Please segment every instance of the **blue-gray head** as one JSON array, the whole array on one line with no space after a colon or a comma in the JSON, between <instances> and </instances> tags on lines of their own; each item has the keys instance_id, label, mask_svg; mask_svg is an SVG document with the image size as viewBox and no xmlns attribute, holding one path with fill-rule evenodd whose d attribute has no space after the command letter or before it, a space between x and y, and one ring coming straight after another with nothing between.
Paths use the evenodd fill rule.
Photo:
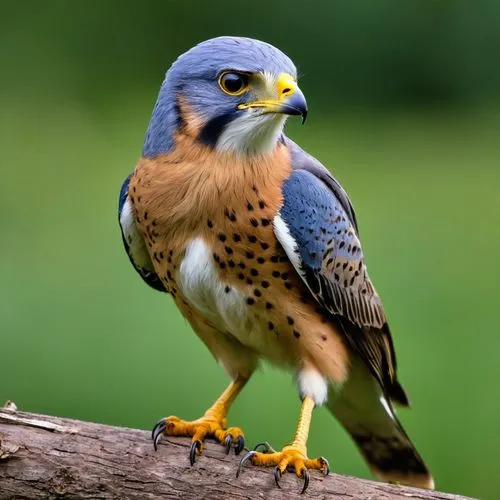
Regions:
<instances>
[{"instance_id":1,"label":"blue-gray head","mask_svg":"<svg viewBox=\"0 0 500 500\"><path fill-rule=\"evenodd\" d=\"M275 148L281 136L287 115L301 115L304 121L307 113L307 105L304 97L297 85L297 73L293 62L282 52L269 44L253 39L237 37L218 37L201 43L180 56L167 72L147 131L143 153L147 158L173 150L176 130L185 125L187 117L182 112L189 109L191 122L194 115L198 124L197 139L221 151L229 151L239 154L253 154L270 152Z\"/></svg>"}]
</instances>

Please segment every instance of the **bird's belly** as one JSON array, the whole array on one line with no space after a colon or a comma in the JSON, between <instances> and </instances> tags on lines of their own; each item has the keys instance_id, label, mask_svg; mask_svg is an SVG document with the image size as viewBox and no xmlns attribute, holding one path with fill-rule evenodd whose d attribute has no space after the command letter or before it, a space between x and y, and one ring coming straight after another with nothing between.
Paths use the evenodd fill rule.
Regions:
<instances>
[{"instance_id":1,"label":"bird's belly","mask_svg":"<svg viewBox=\"0 0 500 500\"><path fill-rule=\"evenodd\" d=\"M268 321L253 308L249 304L249 297L232 283L223 281L220 277L215 266L211 250L202 238L195 238L188 242L183 259L180 264L177 276L177 282L181 291L187 302L222 334L232 336L240 343L258 353L272 362L281 365L289 364L289 355L285 347L280 343L276 334L268 329Z\"/></svg>"}]
</instances>

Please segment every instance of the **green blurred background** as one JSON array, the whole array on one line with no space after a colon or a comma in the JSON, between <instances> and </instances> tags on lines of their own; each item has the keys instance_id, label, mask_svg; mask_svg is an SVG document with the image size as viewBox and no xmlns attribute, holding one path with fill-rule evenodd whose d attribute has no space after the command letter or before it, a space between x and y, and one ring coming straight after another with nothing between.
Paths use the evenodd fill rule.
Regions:
<instances>
[{"instance_id":1,"label":"green blurred background","mask_svg":"<svg viewBox=\"0 0 500 500\"><path fill-rule=\"evenodd\" d=\"M0 400L13 399L21 409L148 429L162 416L173 413L195 419L224 388L227 378L167 298L147 288L132 269L122 248L116 212L118 190L140 154L143 136L164 72L176 56L200 40L223 34L251 35L277 45L295 59L302 75L301 86L309 100L310 114L305 128L291 122L288 133L332 169L355 201L371 274L383 298L394 332L402 379L413 400L413 410L399 412L405 426L433 470L438 488L488 499L500 498L498 474L500 440L499 339L500 168L500 2L454 0L270 2L188 1L49 1L2 2L0 20L0 234ZM230 423L244 427L249 445L266 439L279 447L292 438L299 404L292 377L266 366L253 380L231 410ZM326 455L337 472L370 477L351 441L323 408L314 416L309 453Z\"/></svg>"}]
</instances>

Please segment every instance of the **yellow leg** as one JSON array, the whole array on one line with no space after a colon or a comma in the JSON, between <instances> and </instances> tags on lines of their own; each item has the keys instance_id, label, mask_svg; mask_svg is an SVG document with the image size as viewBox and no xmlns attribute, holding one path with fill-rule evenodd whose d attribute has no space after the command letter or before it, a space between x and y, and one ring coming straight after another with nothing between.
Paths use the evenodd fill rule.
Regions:
<instances>
[{"instance_id":1,"label":"yellow leg","mask_svg":"<svg viewBox=\"0 0 500 500\"><path fill-rule=\"evenodd\" d=\"M237 377L225 390L209 409L204 413L203 417L193 421L186 421L174 416L170 416L160 420L153 429L152 435L155 451L162 435L179 436L192 436L192 444L190 452L190 457L191 465L194 463L196 454L201 455L204 442L206 437L213 437L225 446L227 454L234 445L236 455L240 453L244 446L244 435L242 430L237 427L226 428L227 424L227 414L232 404L245 385L248 379Z\"/></svg>"},{"instance_id":2,"label":"yellow leg","mask_svg":"<svg viewBox=\"0 0 500 500\"><path fill-rule=\"evenodd\" d=\"M305 457L307 454L307 443L309 431L311 423L312 413L315 405L311 397L305 397L302 403L300 414L294 439L292 443L288 448L300 451Z\"/></svg>"},{"instance_id":3,"label":"yellow leg","mask_svg":"<svg viewBox=\"0 0 500 500\"><path fill-rule=\"evenodd\" d=\"M267 453L261 453L254 450L247 453L241 461L238 469L237 476L239 475L244 464L250 460L252 464L264 466L275 466L275 481L278 486L283 473L288 470L294 470L297 476L304 478L303 494L307 488L309 483L309 474L308 469L321 470L326 476L329 472L329 465L327 460L322 457L314 459L307 458L307 443L313 409L315 405L313 399L306 396L303 400L296 431L293 442L289 445L284 446L280 453L269 448L271 452Z\"/></svg>"}]
</instances>

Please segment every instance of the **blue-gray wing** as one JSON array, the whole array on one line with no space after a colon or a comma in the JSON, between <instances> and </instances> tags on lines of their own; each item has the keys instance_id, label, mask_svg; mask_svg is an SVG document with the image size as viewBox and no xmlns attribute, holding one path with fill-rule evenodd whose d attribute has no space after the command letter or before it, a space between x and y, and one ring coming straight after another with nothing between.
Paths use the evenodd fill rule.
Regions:
<instances>
[{"instance_id":1,"label":"blue-gray wing","mask_svg":"<svg viewBox=\"0 0 500 500\"><path fill-rule=\"evenodd\" d=\"M156 274L144 241L136 226L133 214L132 206L128 198L128 192L130 177L128 175L121 188L119 197L118 216L124 247L134 268L146 283L153 288L159 291L166 291L160 279Z\"/></svg>"},{"instance_id":2,"label":"blue-gray wing","mask_svg":"<svg viewBox=\"0 0 500 500\"><path fill-rule=\"evenodd\" d=\"M290 141L289 146L292 151L293 171L283 186L283 205L274 222L275 233L295 268L319 304L330 313L344 335L352 349L358 353L392 399L403 404L407 403L406 397L395 376L396 364L391 336L381 301L368 275L352 205L346 193L325 167Z\"/></svg>"}]
</instances>

